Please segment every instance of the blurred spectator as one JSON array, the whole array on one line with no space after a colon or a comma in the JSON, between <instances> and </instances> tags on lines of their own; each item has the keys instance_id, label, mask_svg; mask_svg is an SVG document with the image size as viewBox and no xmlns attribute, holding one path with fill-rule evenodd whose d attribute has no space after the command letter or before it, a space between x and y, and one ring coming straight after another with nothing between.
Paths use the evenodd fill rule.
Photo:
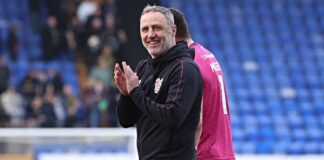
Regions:
<instances>
[{"instance_id":1,"label":"blurred spectator","mask_svg":"<svg viewBox=\"0 0 324 160\"><path fill-rule=\"evenodd\" d=\"M19 89L20 92L23 96L26 101L27 104L31 103L31 102L37 94L38 86L40 83L37 77L37 72L34 70L30 69L20 84Z\"/></svg>"},{"instance_id":2,"label":"blurred spectator","mask_svg":"<svg viewBox=\"0 0 324 160\"><path fill-rule=\"evenodd\" d=\"M103 47L100 57L101 56L102 59L106 59L105 60L107 64L110 68L114 68L115 64L115 60L113 54L113 50L112 46L111 46L107 44Z\"/></svg>"},{"instance_id":3,"label":"blurred spectator","mask_svg":"<svg viewBox=\"0 0 324 160\"><path fill-rule=\"evenodd\" d=\"M10 72L9 68L5 63L2 57L0 57L0 78L1 76L0 81L0 94L2 94L7 88L10 76Z\"/></svg>"},{"instance_id":4,"label":"blurred spectator","mask_svg":"<svg viewBox=\"0 0 324 160\"><path fill-rule=\"evenodd\" d=\"M113 70L111 66L107 63L107 60L102 57L104 56L99 56L97 60L97 65L93 67L90 71L90 77L89 75L90 81L90 83L93 84L97 81L99 81L104 84L104 88L109 88L112 82L112 70Z\"/></svg>"},{"instance_id":5,"label":"blurred spectator","mask_svg":"<svg viewBox=\"0 0 324 160\"><path fill-rule=\"evenodd\" d=\"M44 0L47 10L47 15L51 15L57 17L59 17L61 12L61 1L63 0L46 0L45 2Z\"/></svg>"},{"instance_id":6,"label":"blurred spectator","mask_svg":"<svg viewBox=\"0 0 324 160\"><path fill-rule=\"evenodd\" d=\"M81 33L80 25L77 19L78 18L72 18L71 21L71 23L69 24L65 34L67 41L67 43L69 50L75 51L78 46L78 38Z\"/></svg>"},{"instance_id":7,"label":"blurred spectator","mask_svg":"<svg viewBox=\"0 0 324 160\"><path fill-rule=\"evenodd\" d=\"M48 88L48 85L49 81L48 76L45 71L38 71L36 72L37 84L35 89L36 93L36 96L44 96Z\"/></svg>"},{"instance_id":8,"label":"blurred spectator","mask_svg":"<svg viewBox=\"0 0 324 160\"><path fill-rule=\"evenodd\" d=\"M95 1L96 0L84 0L79 6L77 10L77 16L81 23L84 24L85 24L89 16L95 13L98 9L97 5Z\"/></svg>"},{"instance_id":9,"label":"blurred spectator","mask_svg":"<svg viewBox=\"0 0 324 160\"><path fill-rule=\"evenodd\" d=\"M1 37L0 39L0 56L2 56L4 47L3 42Z\"/></svg>"},{"instance_id":10,"label":"blurred spectator","mask_svg":"<svg viewBox=\"0 0 324 160\"><path fill-rule=\"evenodd\" d=\"M91 89L92 91L90 97L91 95L92 101L91 106L89 106L89 113L90 113L89 117L90 127L93 127L108 126L106 125L107 121L107 111L106 113L108 106L107 97L105 97L107 91L104 87L103 83L100 81L95 81Z\"/></svg>"},{"instance_id":11,"label":"blurred spectator","mask_svg":"<svg viewBox=\"0 0 324 160\"><path fill-rule=\"evenodd\" d=\"M52 85L50 86L49 86L45 97L47 101L53 105L53 107L56 117L56 126L59 127L64 127L65 122L67 117L66 108L63 103L63 101L61 97L61 93L57 92L56 93L53 85Z\"/></svg>"},{"instance_id":12,"label":"blurred spectator","mask_svg":"<svg viewBox=\"0 0 324 160\"><path fill-rule=\"evenodd\" d=\"M105 44L110 44L108 45L112 46L114 52L115 52L120 48L122 44L125 44L127 40L127 36L125 31L119 26L118 25L120 24L116 24L116 18L114 14L109 13L105 15L105 21L104 36L104 40Z\"/></svg>"},{"instance_id":13,"label":"blurred spectator","mask_svg":"<svg viewBox=\"0 0 324 160\"><path fill-rule=\"evenodd\" d=\"M79 103L77 99L73 93L72 90L71 86L67 85L64 85L63 90L63 103L66 108L67 112L67 115L64 127L74 127L77 123L77 112L79 105Z\"/></svg>"},{"instance_id":14,"label":"blurred spectator","mask_svg":"<svg viewBox=\"0 0 324 160\"><path fill-rule=\"evenodd\" d=\"M10 120L10 118L5 111L1 103L0 104L0 127L8 127L8 124ZM0 145L1 147L1 143Z\"/></svg>"},{"instance_id":15,"label":"blurred spectator","mask_svg":"<svg viewBox=\"0 0 324 160\"><path fill-rule=\"evenodd\" d=\"M108 107L107 111L108 113L108 117L107 119L109 127L116 127L118 126L118 122L116 112L117 114L117 107L116 109L118 99L120 94L118 90L114 84L113 82L112 85L109 89L108 92L107 100L109 101L108 103Z\"/></svg>"},{"instance_id":16,"label":"blurred spectator","mask_svg":"<svg viewBox=\"0 0 324 160\"><path fill-rule=\"evenodd\" d=\"M19 47L20 49L18 37L17 33L18 35L18 30L17 26L13 25L12 27L11 25L9 32L7 40L9 52L10 60L15 62L17 60L19 52Z\"/></svg>"},{"instance_id":17,"label":"blurred spectator","mask_svg":"<svg viewBox=\"0 0 324 160\"><path fill-rule=\"evenodd\" d=\"M44 60L48 60L46 61L52 60L56 57L60 55L58 54L63 50L64 46L64 37L61 31L59 30L58 25L57 18L54 16L49 16L47 19L47 24L43 30L42 33L42 40L43 56Z\"/></svg>"},{"instance_id":18,"label":"blurred spectator","mask_svg":"<svg viewBox=\"0 0 324 160\"><path fill-rule=\"evenodd\" d=\"M41 20L40 13L41 15L41 9L40 0L29 0L29 8L31 16L32 26L33 31L37 33L40 32Z\"/></svg>"},{"instance_id":19,"label":"blurred spectator","mask_svg":"<svg viewBox=\"0 0 324 160\"><path fill-rule=\"evenodd\" d=\"M109 14L107 13L113 14L115 15L117 11L116 0L104 0L104 2L102 6L102 12L103 10L104 14Z\"/></svg>"},{"instance_id":20,"label":"blurred spectator","mask_svg":"<svg viewBox=\"0 0 324 160\"><path fill-rule=\"evenodd\" d=\"M57 95L61 95L63 90L63 85L64 85L61 74L57 71L53 69L50 69L48 72L48 85L53 87L53 94Z\"/></svg>"},{"instance_id":21,"label":"blurred spectator","mask_svg":"<svg viewBox=\"0 0 324 160\"><path fill-rule=\"evenodd\" d=\"M100 53L103 46L103 41L104 35L102 34L103 32L103 24L101 19L100 16L95 16L90 19L89 18L90 28L88 29L86 29L86 42L87 42L86 46L87 46L85 55L86 61L88 68L91 68L96 61Z\"/></svg>"},{"instance_id":22,"label":"blurred spectator","mask_svg":"<svg viewBox=\"0 0 324 160\"><path fill-rule=\"evenodd\" d=\"M62 98L57 95L54 94L53 97L52 102L54 109L57 119L57 127L64 127L64 126L66 123L67 116L67 112L66 108L63 103Z\"/></svg>"},{"instance_id":23,"label":"blurred spectator","mask_svg":"<svg viewBox=\"0 0 324 160\"><path fill-rule=\"evenodd\" d=\"M84 104L86 116L85 114L86 123L85 126L87 127L96 126L92 124L97 124L97 123L99 120L97 116L99 113L96 107L96 99L94 95L94 91L92 87L90 87L86 89L82 98L82 103Z\"/></svg>"},{"instance_id":24,"label":"blurred spectator","mask_svg":"<svg viewBox=\"0 0 324 160\"><path fill-rule=\"evenodd\" d=\"M30 127L56 127L56 117L53 104L48 101L45 101L42 99L43 98L38 96L33 99L33 100L30 107L32 110L32 111L27 117L27 125Z\"/></svg>"},{"instance_id":25,"label":"blurred spectator","mask_svg":"<svg viewBox=\"0 0 324 160\"><path fill-rule=\"evenodd\" d=\"M10 125L13 127L19 127L23 126L23 122L25 114L25 111L23 98L21 94L17 93L14 86L10 86L1 96L1 102L3 106L3 108L5 112L10 118Z\"/></svg>"}]
</instances>

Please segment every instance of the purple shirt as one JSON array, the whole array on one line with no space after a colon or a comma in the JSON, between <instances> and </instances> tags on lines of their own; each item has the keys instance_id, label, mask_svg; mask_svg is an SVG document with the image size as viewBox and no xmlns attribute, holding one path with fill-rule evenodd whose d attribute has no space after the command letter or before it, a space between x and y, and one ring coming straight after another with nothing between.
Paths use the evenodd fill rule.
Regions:
<instances>
[{"instance_id":1,"label":"purple shirt","mask_svg":"<svg viewBox=\"0 0 324 160\"><path fill-rule=\"evenodd\" d=\"M203 97L202 104L203 102L202 111L203 115L202 126L202 133L198 145L197 154L199 160L215 160L219 159L226 160L230 160L235 159L233 148L232 137L230 122L229 107L221 68L217 60L213 54L198 43L192 43L189 47L195 49L195 61L199 67L203 78Z\"/></svg>"}]
</instances>

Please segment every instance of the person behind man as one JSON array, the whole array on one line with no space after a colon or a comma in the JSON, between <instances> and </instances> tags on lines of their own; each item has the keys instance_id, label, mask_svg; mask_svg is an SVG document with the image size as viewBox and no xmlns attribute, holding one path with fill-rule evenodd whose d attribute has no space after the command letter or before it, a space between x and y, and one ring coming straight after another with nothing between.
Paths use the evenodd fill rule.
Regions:
<instances>
[{"instance_id":1,"label":"person behind man","mask_svg":"<svg viewBox=\"0 0 324 160\"><path fill-rule=\"evenodd\" d=\"M136 124L137 132L137 144L139 160L163 159L191 160L196 159L196 152L194 142L195 133L200 117L200 107L202 95L202 78L198 66L193 62L194 50L190 49L184 41L176 44L175 38L176 28L172 14L169 9L159 6L152 6L148 5L143 10L140 20L140 33L143 44L150 54L150 58L140 61L137 66L135 72L123 61L122 67L116 63L114 74L115 83L122 95L118 103L117 110L120 124L124 127L130 127Z\"/></svg>"},{"instance_id":2,"label":"person behind man","mask_svg":"<svg viewBox=\"0 0 324 160\"><path fill-rule=\"evenodd\" d=\"M197 156L199 160L230 160L235 159L234 150L233 152L232 136L230 122L229 108L222 71L220 65L214 55L200 44L193 41L185 18L182 12L171 7L170 9L174 16L175 25L177 26L176 41L187 41L189 48L195 49L195 61L199 67L203 78L203 99L201 117L196 136L196 143L198 143L197 150Z\"/></svg>"}]
</instances>

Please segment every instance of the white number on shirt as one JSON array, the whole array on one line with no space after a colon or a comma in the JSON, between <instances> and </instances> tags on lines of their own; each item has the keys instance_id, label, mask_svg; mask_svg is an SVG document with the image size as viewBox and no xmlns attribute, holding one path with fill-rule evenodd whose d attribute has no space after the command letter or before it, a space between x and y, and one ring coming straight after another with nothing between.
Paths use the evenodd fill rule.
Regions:
<instances>
[{"instance_id":1,"label":"white number on shirt","mask_svg":"<svg viewBox=\"0 0 324 160\"><path fill-rule=\"evenodd\" d=\"M222 75L218 75L219 82L221 87L222 101L223 110L224 114L228 114L227 111L227 105L225 93L225 89Z\"/></svg>"}]
</instances>

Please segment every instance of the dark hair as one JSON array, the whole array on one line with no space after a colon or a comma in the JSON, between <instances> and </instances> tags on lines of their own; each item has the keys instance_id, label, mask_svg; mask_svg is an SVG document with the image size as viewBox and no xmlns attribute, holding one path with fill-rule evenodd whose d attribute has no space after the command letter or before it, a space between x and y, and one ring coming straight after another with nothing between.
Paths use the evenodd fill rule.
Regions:
<instances>
[{"instance_id":1,"label":"dark hair","mask_svg":"<svg viewBox=\"0 0 324 160\"><path fill-rule=\"evenodd\" d=\"M174 19L174 24L175 24L177 29L176 36L177 37L181 39L184 39L191 38L191 36L189 30L188 25L183 13L180 11L174 8L170 8L168 9L172 12Z\"/></svg>"}]
</instances>

